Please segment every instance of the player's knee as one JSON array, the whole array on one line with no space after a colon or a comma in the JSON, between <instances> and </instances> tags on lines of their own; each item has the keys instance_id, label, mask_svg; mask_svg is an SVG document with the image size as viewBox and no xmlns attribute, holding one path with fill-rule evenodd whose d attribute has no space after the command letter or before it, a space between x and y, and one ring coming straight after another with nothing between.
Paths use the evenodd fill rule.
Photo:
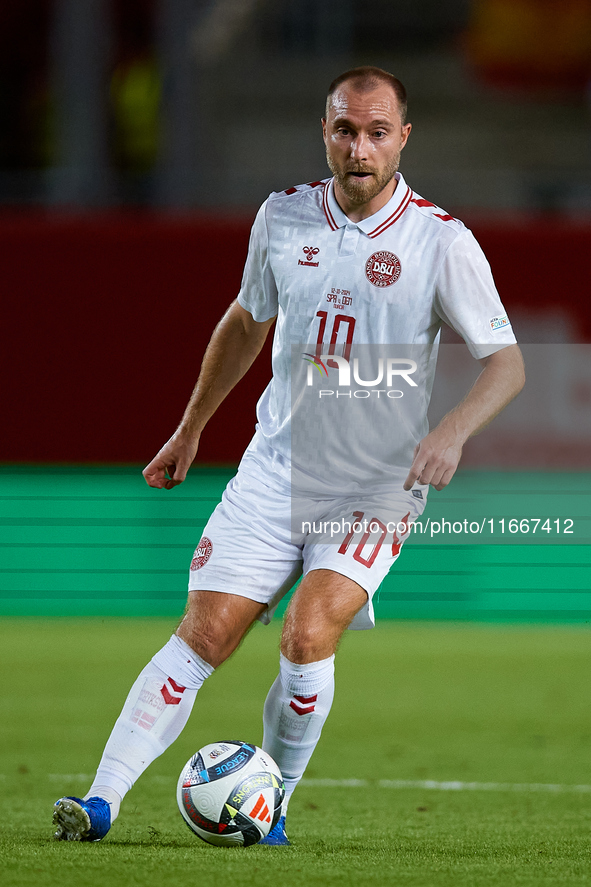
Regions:
<instances>
[{"instance_id":1,"label":"player's knee","mask_svg":"<svg viewBox=\"0 0 591 887\"><path fill-rule=\"evenodd\" d=\"M206 662L216 668L229 657L235 648L234 638L230 636L223 622L216 623L205 622L191 617L191 613L187 613L177 631L177 635L183 640Z\"/></svg>"},{"instance_id":2,"label":"player's knee","mask_svg":"<svg viewBox=\"0 0 591 887\"><path fill-rule=\"evenodd\" d=\"M226 660L233 650L233 648L226 637L218 631L209 631L202 628L194 628L190 630L182 623L177 632L178 636L183 640L206 662L210 665L216 668Z\"/></svg>"},{"instance_id":3,"label":"player's knee","mask_svg":"<svg viewBox=\"0 0 591 887\"><path fill-rule=\"evenodd\" d=\"M322 660L332 655L335 651L339 633L334 631L332 626L304 625L296 626L292 625L286 625L282 636L281 649L282 654L293 663L303 664Z\"/></svg>"},{"instance_id":4,"label":"player's knee","mask_svg":"<svg viewBox=\"0 0 591 887\"><path fill-rule=\"evenodd\" d=\"M244 598L236 599L232 596L210 592L192 592L189 596L189 601L186 613L178 629L177 633L198 655L212 666L217 667L229 657L237 647L258 613L257 605L250 601L245 602L251 606L244 611Z\"/></svg>"}]
</instances>

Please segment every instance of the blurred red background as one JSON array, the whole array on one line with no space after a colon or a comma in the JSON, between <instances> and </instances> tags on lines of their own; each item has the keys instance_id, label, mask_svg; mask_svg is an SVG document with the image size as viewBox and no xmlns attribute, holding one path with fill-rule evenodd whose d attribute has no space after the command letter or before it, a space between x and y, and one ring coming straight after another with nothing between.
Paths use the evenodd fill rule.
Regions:
<instances>
[{"instance_id":1,"label":"blurred red background","mask_svg":"<svg viewBox=\"0 0 591 887\"><path fill-rule=\"evenodd\" d=\"M0 262L4 310L1 460L7 462L147 462L176 428L197 376L200 362L215 324L238 292L249 237L250 219L194 217L184 219L133 213L87 217L8 214L0 218ZM591 224L511 219L498 221L474 220L472 226L491 263L499 290L509 312L538 314L558 310L569 315L579 343L591 340L591 309L588 284L591 249ZM202 439L199 461L207 463L236 463L254 430L256 401L270 378L270 340L261 356L214 417Z\"/></svg>"}]
</instances>

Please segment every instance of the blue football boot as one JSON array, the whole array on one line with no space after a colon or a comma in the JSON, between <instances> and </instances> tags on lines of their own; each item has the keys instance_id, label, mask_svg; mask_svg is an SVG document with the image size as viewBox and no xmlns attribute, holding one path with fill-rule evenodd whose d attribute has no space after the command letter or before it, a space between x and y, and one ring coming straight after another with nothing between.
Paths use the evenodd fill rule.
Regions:
<instances>
[{"instance_id":1,"label":"blue football boot","mask_svg":"<svg viewBox=\"0 0 591 887\"><path fill-rule=\"evenodd\" d=\"M285 828L286 822L286 816L281 816L274 828L269 833L265 838L258 842L260 845L279 846L290 846L291 844L286 834Z\"/></svg>"},{"instance_id":2,"label":"blue football boot","mask_svg":"<svg viewBox=\"0 0 591 887\"><path fill-rule=\"evenodd\" d=\"M54 836L56 840L99 842L108 832L111 826L111 815L109 803L100 797L92 797L86 800L75 797L63 797L54 804L53 823L57 826Z\"/></svg>"}]
</instances>

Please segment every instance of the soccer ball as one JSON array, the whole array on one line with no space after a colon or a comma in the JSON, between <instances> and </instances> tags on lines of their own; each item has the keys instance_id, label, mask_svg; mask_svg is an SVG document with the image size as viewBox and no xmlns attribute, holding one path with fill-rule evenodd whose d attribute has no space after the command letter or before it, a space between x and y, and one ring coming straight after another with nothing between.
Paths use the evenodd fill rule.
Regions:
<instances>
[{"instance_id":1,"label":"soccer ball","mask_svg":"<svg viewBox=\"0 0 591 887\"><path fill-rule=\"evenodd\" d=\"M180 812L190 829L204 841L219 846L246 846L257 843L269 833L280 818L285 789L282 775L275 761L258 747L242 741L225 741L206 745L193 755L181 772L177 787L177 800Z\"/></svg>"}]
</instances>

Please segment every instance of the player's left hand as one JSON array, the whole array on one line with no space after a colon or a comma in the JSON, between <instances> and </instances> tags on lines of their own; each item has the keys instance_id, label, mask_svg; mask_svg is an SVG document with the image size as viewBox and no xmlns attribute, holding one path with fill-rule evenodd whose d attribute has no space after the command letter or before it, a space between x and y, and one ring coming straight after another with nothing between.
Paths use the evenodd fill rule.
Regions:
<instances>
[{"instance_id":1,"label":"player's left hand","mask_svg":"<svg viewBox=\"0 0 591 887\"><path fill-rule=\"evenodd\" d=\"M448 485L454 475L460 460L463 446L448 430L438 426L417 444L414 451L414 459L408 475L402 487L408 492L416 482L423 484L430 484L437 490L441 490Z\"/></svg>"}]
</instances>

